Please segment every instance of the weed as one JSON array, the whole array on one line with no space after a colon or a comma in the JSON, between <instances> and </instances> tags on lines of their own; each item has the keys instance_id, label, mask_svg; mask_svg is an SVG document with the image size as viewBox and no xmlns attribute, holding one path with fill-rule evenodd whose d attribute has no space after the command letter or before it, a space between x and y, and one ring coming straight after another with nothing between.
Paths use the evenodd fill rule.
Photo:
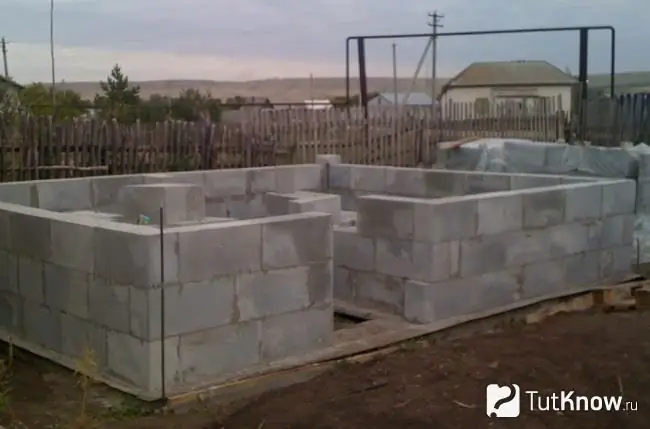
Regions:
<instances>
[{"instance_id":1,"label":"weed","mask_svg":"<svg viewBox=\"0 0 650 429\"><path fill-rule=\"evenodd\" d=\"M14 355L14 350L12 342L9 342L8 347L8 357L5 359L0 359L0 416L5 415L8 411L11 391L10 378Z\"/></svg>"},{"instance_id":2,"label":"weed","mask_svg":"<svg viewBox=\"0 0 650 429\"><path fill-rule=\"evenodd\" d=\"M85 429L94 426L93 418L87 413L88 404L89 390L92 383L93 377L97 372L97 364L93 350L88 347L84 347L81 357L76 361L75 368L75 375L78 379L78 383L82 391L82 395L79 413L76 419L71 424L70 429Z\"/></svg>"}]
</instances>

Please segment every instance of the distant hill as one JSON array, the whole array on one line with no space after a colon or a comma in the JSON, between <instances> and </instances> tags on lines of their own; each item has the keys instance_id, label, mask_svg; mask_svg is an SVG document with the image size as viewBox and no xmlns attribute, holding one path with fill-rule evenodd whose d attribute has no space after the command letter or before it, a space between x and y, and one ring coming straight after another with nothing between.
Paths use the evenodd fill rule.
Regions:
<instances>
[{"instance_id":1,"label":"distant hill","mask_svg":"<svg viewBox=\"0 0 650 429\"><path fill-rule=\"evenodd\" d=\"M155 94L174 96L186 89L193 89L210 93L215 97L223 99L236 96L269 98L273 102L300 102L312 98L329 98L345 95L345 79L341 77L331 77L327 78L280 78L239 82L235 81L186 80L145 81L133 82L141 87L141 93L145 97ZM616 84L618 92L650 91L650 72L626 72L616 74ZM100 91L99 82L65 82L57 85L62 89L71 89L81 94L83 98L91 99ZM369 77L368 82L368 92L393 92L393 77ZM590 87L595 88L607 88L609 84L609 74L596 74L589 77ZM430 79L418 79L415 83L413 91L430 92ZM411 84L412 78L399 78L397 84L399 92L406 92ZM354 78L351 82L351 94L358 93L358 80ZM437 81L438 90L450 79L440 77Z\"/></svg>"}]
</instances>

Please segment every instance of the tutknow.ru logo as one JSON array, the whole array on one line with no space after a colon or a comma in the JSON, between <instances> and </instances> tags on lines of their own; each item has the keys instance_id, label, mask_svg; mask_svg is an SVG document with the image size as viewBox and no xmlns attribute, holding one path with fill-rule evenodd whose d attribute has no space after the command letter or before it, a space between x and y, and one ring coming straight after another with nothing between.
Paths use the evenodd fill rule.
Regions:
<instances>
[{"instance_id":1,"label":"tutknow.ru logo","mask_svg":"<svg viewBox=\"0 0 650 429\"><path fill-rule=\"evenodd\" d=\"M560 411L564 412L577 411L636 411L638 405L636 401L624 401L622 396L589 396L579 395L574 391L560 391L559 393L545 394L535 390L528 390L524 392L526 397L523 402L529 411ZM522 405L521 390L517 384L500 385L496 384L489 384L486 389L486 412L489 417L508 418L519 417Z\"/></svg>"}]
</instances>

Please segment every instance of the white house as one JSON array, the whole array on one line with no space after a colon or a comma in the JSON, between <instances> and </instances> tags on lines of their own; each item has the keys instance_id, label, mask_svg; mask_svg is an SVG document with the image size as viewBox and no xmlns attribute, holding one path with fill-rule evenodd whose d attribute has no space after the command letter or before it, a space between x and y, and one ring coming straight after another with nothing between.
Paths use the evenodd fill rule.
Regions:
<instances>
[{"instance_id":1,"label":"white house","mask_svg":"<svg viewBox=\"0 0 650 429\"><path fill-rule=\"evenodd\" d=\"M326 99L312 99L310 100L306 100L304 101L305 107L306 109L311 110L324 110L331 109L333 106L330 100Z\"/></svg>"},{"instance_id":2,"label":"white house","mask_svg":"<svg viewBox=\"0 0 650 429\"><path fill-rule=\"evenodd\" d=\"M555 110L563 109L567 112L571 110L573 95L578 83L576 78L546 61L530 60L486 62L473 63L451 79L443 88L439 96L443 109L448 106L450 101L456 103L467 103L473 106L473 113L477 116L484 116L489 114L489 106L496 104L507 110L534 112L544 107L540 100L551 98L561 101L561 107L559 101L555 101ZM545 107L548 110L551 106L547 103Z\"/></svg>"},{"instance_id":3,"label":"white house","mask_svg":"<svg viewBox=\"0 0 650 429\"><path fill-rule=\"evenodd\" d=\"M401 105L403 100L407 93L382 92L373 98L368 103L369 106L390 106L394 105L395 95L397 95L398 104ZM415 107L426 107L432 105L432 99L430 95L422 92L411 92L404 106Z\"/></svg>"}]
</instances>

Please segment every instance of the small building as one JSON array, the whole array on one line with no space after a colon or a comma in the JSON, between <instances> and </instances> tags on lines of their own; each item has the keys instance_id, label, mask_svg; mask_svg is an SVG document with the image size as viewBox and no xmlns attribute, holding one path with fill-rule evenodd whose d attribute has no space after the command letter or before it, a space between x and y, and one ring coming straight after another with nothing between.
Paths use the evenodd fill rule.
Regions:
<instances>
[{"instance_id":1,"label":"small building","mask_svg":"<svg viewBox=\"0 0 650 429\"><path fill-rule=\"evenodd\" d=\"M402 104L402 101L407 94L408 93L381 92L367 103L370 106L390 106L394 105L395 99L395 95L397 95L398 104ZM427 107L432 105L432 99L430 95L422 92L411 92L404 106L415 107Z\"/></svg>"},{"instance_id":2,"label":"small building","mask_svg":"<svg viewBox=\"0 0 650 429\"><path fill-rule=\"evenodd\" d=\"M309 100L305 100L304 102L306 109L311 110L324 110L331 109L333 106L330 100L326 99L313 99Z\"/></svg>"},{"instance_id":3,"label":"small building","mask_svg":"<svg viewBox=\"0 0 650 429\"><path fill-rule=\"evenodd\" d=\"M522 111L536 113L539 109L544 107L540 99L557 98L561 99L561 106L556 104L555 108L570 111L578 83L578 79L546 61L536 60L517 60L519 61L477 62L470 65L455 76L444 86L439 97L443 108L449 101L461 103L472 103L475 116L485 116L489 114L490 106L495 104L503 108L507 111L518 112Z\"/></svg>"},{"instance_id":4,"label":"small building","mask_svg":"<svg viewBox=\"0 0 650 429\"><path fill-rule=\"evenodd\" d=\"M23 86L17 83L11 79L6 77L0 76L0 94L4 94L4 92L9 90L18 91L25 88Z\"/></svg>"}]
</instances>

